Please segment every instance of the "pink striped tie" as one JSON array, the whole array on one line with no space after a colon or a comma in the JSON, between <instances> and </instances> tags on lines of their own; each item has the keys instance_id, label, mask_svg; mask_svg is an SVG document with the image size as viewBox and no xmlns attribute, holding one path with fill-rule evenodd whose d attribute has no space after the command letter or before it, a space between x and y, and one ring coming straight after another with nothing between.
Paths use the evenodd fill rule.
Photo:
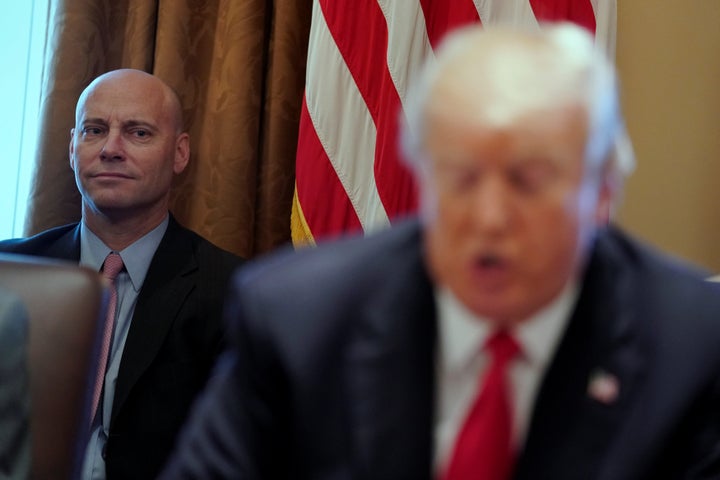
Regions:
<instances>
[{"instance_id":1,"label":"pink striped tie","mask_svg":"<svg viewBox=\"0 0 720 480\"><path fill-rule=\"evenodd\" d=\"M117 291L115 283L115 279L124 266L121 256L116 253L112 252L106 257L102 271L102 276L108 280L110 284L110 296L106 318L103 328L103 334L100 353L99 353L97 374L94 386L92 401L90 421L91 425L97 411L103 387L104 380L115 319L117 300Z\"/></svg>"}]
</instances>

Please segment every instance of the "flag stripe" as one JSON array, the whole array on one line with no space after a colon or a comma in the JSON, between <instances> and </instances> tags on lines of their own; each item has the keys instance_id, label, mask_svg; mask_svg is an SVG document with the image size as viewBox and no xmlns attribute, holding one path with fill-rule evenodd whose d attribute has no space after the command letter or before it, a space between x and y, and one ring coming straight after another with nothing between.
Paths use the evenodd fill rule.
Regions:
<instances>
[{"instance_id":1,"label":"flag stripe","mask_svg":"<svg viewBox=\"0 0 720 480\"><path fill-rule=\"evenodd\" d=\"M307 225L314 237L318 237L318 232L322 232L323 236L327 237L347 231L361 230L362 225L350 200L317 135L309 115L305 99L303 99L298 142L298 158L302 158L303 162L298 162L296 168L296 187L299 205L325 205L327 208L312 208L307 211L302 210Z\"/></svg>"},{"instance_id":2,"label":"flag stripe","mask_svg":"<svg viewBox=\"0 0 720 480\"><path fill-rule=\"evenodd\" d=\"M374 178L374 166L376 135L375 126L366 104L328 28L322 11L319 7L314 9L309 47L306 94L307 110L317 135L326 155L336 172L364 230L383 227L389 224L387 213L380 200ZM316 228L308 209L303 208L314 234L325 235L336 232L336 225ZM345 218L343 214L329 218ZM333 204L322 207L335 209ZM317 190L322 190L322 184L318 184ZM305 194L299 192L301 201Z\"/></svg>"},{"instance_id":3,"label":"flag stripe","mask_svg":"<svg viewBox=\"0 0 720 480\"><path fill-rule=\"evenodd\" d=\"M377 189L388 217L392 218L415 209L416 196L414 181L405 166L401 164L396 140L398 128L398 120L400 101L387 65L388 32L384 16L376 0L357 0L348 5L344 5L336 0L321 0L320 2L329 30L351 73L372 117L376 127L376 136L374 170ZM364 19L364 23L357 20Z\"/></svg>"},{"instance_id":4,"label":"flag stripe","mask_svg":"<svg viewBox=\"0 0 720 480\"><path fill-rule=\"evenodd\" d=\"M596 30L596 23L594 11L590 0L529 0L535 16L538 20L551 21L567 20L573 22L586 28L594 34Z\"/></svg>"},{"instance_id":5,"label":"flag stripe","mask_svg":"<svg viewBox=\"0 0 720 480\"><path fill-rule=\"evenodd\" d=\"M595 30L596 44L602 46L609 58L614 59L615 54L616 32L616 0L592 0L591 3L595 14L596 28Z\"/></svg>"},{"instance_id":6,"label":"flag stripe","mask_svg":"<svg viewBox=\"0 0 720 480\"><path fill-rule=\"evenodd\" d=\"M476 7L480 16L482 23L486 25L499 24L523 27L532 26L537 26L537 20L529 3L528 0L505 0L499 1L475 0Z\"/></svg>"},{"instance_id":7,"label":"flag stripe","mask_svg":"<svg viewBox=\"0 0 720 480\"><path fill-rule=\"evenodd\" d=\"M425 59L432 54L432 48L426 30L424 15L419 3L415 1L377 0L384 15L388 29L388 37L387 62L389 71L402 105L404 106L409 83L419 72Z\"/></svg>"},{"instance_id":8,"label":"flag stripe","mask_svg":"<svg viewBox=\"0 0 720 480\"><path fill-rule=\"evenodd\" d=\"M478 10L472 0L457 0L452 2L445 0L420 0L421 5L423 10L427 27L428 36L433 47L436 48L447 31L454 28L467 24L479 21Z\"/></svg>"}]
</instances>

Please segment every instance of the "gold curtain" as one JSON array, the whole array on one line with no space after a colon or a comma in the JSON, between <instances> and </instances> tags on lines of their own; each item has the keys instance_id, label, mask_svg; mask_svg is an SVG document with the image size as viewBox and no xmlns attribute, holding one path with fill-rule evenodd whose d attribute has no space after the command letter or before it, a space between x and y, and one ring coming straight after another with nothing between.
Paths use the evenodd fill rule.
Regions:
<instances>
[{"instance_id":1,"label":"gold curtain","mask_svg":"<svg viewBox=\"0 0 720 480\"><path fill-rule=\"evenodd\" d=\"M171 198L171 210L182 223L222 247L248 258L290 241L290 214L294 183L294 163L299 115L303 92L312 0L60 0L51 2L41 105L40 133L34 182L31 192L26 235L80 219L80 199L68 161L69 132L74 124L75 101L86 85L100 73L119 68L137 68L156 74L177 90L183 103L186 127L191 135L191 163L177 180Z\"/></svg>"}]
</instances>

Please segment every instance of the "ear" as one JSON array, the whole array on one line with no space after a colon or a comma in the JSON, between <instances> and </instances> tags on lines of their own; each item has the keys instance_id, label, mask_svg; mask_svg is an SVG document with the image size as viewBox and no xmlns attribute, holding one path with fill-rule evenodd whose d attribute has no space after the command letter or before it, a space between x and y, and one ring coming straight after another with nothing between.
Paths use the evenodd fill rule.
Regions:
<instances>
[{"instance_id":1,"label":"ear","mask_svg":"<svg viewBox=\"0 0 720 480\"><path fill-rule=\"evenodd\" d=\"M74 146L74 136L75 128L70 129L69 153L69 160L70 166L73 171L75 170Z\"/></svg>"},{"instance_id":2,"label":"ear","mask_svg":"<svg viewBox=\"0 0 720 480\"><path fill-rule=\"evenodd\" d=\"M190 150L189 135L187 132L183 132L176 138L175 155L173 166L173 170L175 174L180 174L186 167L189 160Z\"/></svg>"},{"instance_id":3,"label":"ear","mask_svg":"<svg viewBox=\"0 0 720 480\"><path fill-rule=\"evenodd\" d=\"M599 190L595 213L595 220L596 226L601 227L607 226L612 218L612 211L615 195L617 188L617 179L610 172L604 172L598 186Z\"/></svg>"}]
</instances>

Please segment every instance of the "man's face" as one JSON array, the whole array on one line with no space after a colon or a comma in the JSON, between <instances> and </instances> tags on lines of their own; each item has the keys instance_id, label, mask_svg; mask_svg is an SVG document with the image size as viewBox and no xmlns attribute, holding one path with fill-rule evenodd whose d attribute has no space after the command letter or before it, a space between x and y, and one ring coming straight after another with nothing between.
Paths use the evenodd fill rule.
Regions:
<instances>
[{"instance_id":1,"label":"man's face","mask_svg":"<svg viewBox=\"0 0 720 480\"><path fill-rule=\"evenodd\" d=\"M424 199L427 203L426 246L430 268L437 281L445 285L473 312L500 324L509 324L526 319L553 300L579 269L584 251L595 227L605 216L609 193L597 180L598 175L586 175L583 160L587 136L587 113L583 106L574 104L506 116L498 115L498 122L477 114L480 105L444 98L440 94L428 106L425 145L431 164L424 186Z\"/></svg>"},{"instance_id":2,"label":"man's face","mask_svg":"<svg viewBox=\"0 0 720 480\"><path fill-rule=\"evenodd\" d=\"M75 127L71 133L70 152L70 164L74 171L76 182L86 205L95 212L111 216L141 215L166 210L173 175L182 171L187 161L187 134L178 135L172 109L168 107L166 92L156 79L129 74L107 80L95 86L89 93L79 107Z\"/></svg>"}]
</instances>

